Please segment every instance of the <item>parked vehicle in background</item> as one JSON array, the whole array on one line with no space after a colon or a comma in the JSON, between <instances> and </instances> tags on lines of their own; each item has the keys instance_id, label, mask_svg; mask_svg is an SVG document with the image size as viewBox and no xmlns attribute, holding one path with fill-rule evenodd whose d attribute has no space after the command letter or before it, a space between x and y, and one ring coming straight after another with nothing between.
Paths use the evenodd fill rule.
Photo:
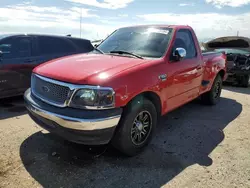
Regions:
<instances>
[{"instance_id":1,"label":"parked vehicle in background","mask_svg":"<svg viewBox=\"0 0 250 188\"><path fill-rule=\"evenodd\" d=\"M217 38L204 44L206 50L212 50L220 52L224 51L225 52L227 56L228 66L227 65L228 76L226 82L228 82L236 84L240 86L247 87L249 86L250 80L250 39L245 37L231 36L229 37L225 37Z\"/></svg>"},{"instance_id":2,"label":"parked vehicle in background","mask_svg":"<svg viewBox=\"0 0 250 188\"><path fill-rule=\"evenodd\" d=\"M220 101L222 82L226 77L226 55L219 52L202 53L196 36L192 28L187 26L150 25L152 26L137 26L118 29L107 38L92 52L82 55L76 55L55 60L37 67L33 71L31 88L26 91L24 96L30 117L40 126L65 138L70 141L89 145L97 145L111 143L119 150L125 154L131 156L135 155L145 148L152 138L159 117L195 99L200 96L203 103L214 105Z\"/></svg>"},{"instance_id":3,"label":"parked vehicle in background","mask_svg":"<svg viewBox=\"0 0 250 188\"><path fill-rule=\"evenodd\" d=\"M29 34L27 35L0 35L0 98L10 97L23 94L26 89L30 87L30 81L31 77L32 69L38 65L53 59L74 54L90 52L94 48L90 41L85 39L76 38L64 36L59 36L39 35ZM53 72L57 72L56 68Z\"/></svg>"}]
</instances>

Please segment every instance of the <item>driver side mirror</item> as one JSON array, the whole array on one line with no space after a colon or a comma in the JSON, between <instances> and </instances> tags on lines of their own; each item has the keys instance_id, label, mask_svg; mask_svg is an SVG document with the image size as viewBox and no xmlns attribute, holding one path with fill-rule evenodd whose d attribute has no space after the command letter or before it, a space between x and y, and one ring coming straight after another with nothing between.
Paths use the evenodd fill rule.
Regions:
<instances>
[{"instance_id":1,"label":"driver side mirror","mask_svg":"<svg viewBox=\"0 0 250 188\"><path fill-rule=\"evenodd\" d=\"M183 48L176 48L173 53L173 57L175 61L180 61L186 57L186 50Z\"/></svg>"},{"instance_id":2,"label":"driver side mirror","mask_svg":"<svg viewBox=\"0 0 250 188\"><path fill-rule=\"evenodd\" d=\"M3 52L1 50L0 52L0 57L4 56L3 55Z\"/></svg>"}]
</instances>

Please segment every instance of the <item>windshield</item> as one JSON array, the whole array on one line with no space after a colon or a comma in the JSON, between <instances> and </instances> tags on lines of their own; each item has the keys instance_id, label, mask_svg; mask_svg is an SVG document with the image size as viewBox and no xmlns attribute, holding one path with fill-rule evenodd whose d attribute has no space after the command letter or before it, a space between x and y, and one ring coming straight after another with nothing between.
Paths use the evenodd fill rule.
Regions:
<instances>
[{"instance_id":1,"label":"windshield","mask_svg":"<svg viewBox=\"0 0 250 188\"><path fill-rule=\"evenodd\" d=\"M104 52L105 53L109 53L113 51L124 51L138 55L144 57L155 58L159 58L163 56L166 51L167 47L168 47L172 32L172 28L163 28L141 27L131 27L129 28L125 28L119 29L117 30L98 46L98 49Z\"/></svg>"},{"instance_id":2,"label":"windshield","mask_svg":"<svg viewBox=\"0 0 250 188\"><path fill-rule=\"evenodd\" d=\"M220 52L224 51L226 54L231 54L229 53L238 54L250 54L250 52L245 50L236 49L224 48L225 49L222 48L220 49L215 49L215 51Z\"/></svg>"}]
</instances>

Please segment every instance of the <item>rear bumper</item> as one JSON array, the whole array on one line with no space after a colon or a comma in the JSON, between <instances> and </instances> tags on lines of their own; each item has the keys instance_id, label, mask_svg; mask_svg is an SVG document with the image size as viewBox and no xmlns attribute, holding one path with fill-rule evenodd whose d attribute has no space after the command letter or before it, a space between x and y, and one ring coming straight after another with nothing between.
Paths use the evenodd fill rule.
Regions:
<instances>
[{"instance_id":1,"label":"rear bumper","mask_svg":"<svg viewBox=\"0 0 250 188\"><path fill-rule=\"evenodd\" d=\"M112 137L116 127L119 122L121 116L122 110L120 109L94 111L78 109L62 108L54 107L47 104L39 100L32 96L30 90L27 90L24 95L25 103L30 116L38 125L50 132L57 134L62 137L70 141L90 145L95 145L106 144L110 141Z\"/></svg>"}]
</instances>

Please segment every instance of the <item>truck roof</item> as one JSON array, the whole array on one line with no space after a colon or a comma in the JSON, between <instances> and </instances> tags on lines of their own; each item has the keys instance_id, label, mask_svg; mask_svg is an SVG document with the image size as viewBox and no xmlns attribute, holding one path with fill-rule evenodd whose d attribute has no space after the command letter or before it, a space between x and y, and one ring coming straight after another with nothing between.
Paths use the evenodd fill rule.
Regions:
<instances>
[{"instance_id":1,"label":"truck roof","mask_svg":"<svg viewBox=\"0 0 250 188\"><path fill-rule=\"evenodd\" d=\"M148 24L146 25L136 25L132 26L122 27L120 28L127 28L142 27L152 27L165 28L169 28L178 29L183 28L187 29L191 29L193 28L187 25L171 25L157 24Z\"/></svg>"}]
</instances>

